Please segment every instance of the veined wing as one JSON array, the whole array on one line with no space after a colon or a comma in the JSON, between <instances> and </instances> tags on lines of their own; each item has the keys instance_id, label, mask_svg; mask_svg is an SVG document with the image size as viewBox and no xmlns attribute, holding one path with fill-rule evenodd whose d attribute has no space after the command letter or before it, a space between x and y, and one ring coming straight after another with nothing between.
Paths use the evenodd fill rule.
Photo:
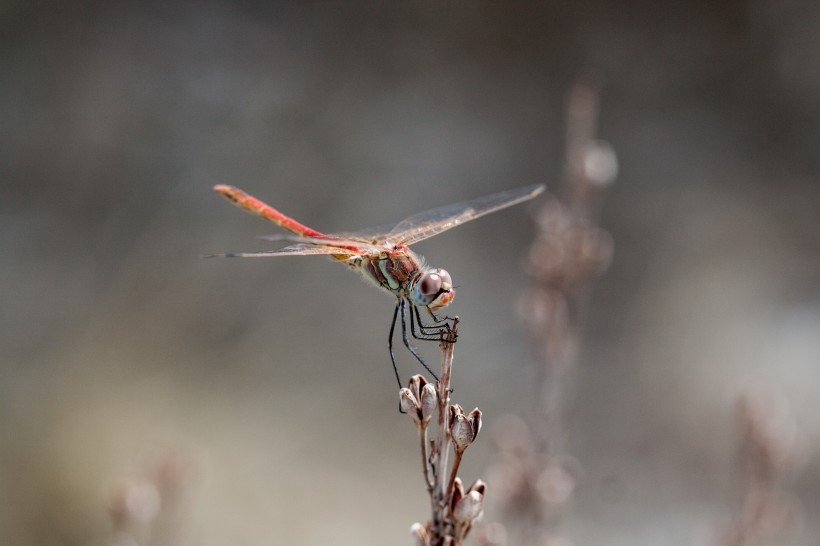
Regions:
<instances>
[{"instance_id":1,"label":"veined wing","mask_svg":"<svg viewBox=\"0 0 820 546\"><path fill-rule=\"evenodd\" d=\"M342 240L352 241L356 241L360 244L374 245L378 245L386 241L388 234L398 225L397 221L392 223L384 225L365 228L353 231L329 233L328 237L338 238Z\"/></svg>"},{"instance_id":2,"label":"veined wing","mask_svg":"<svg viewBox=\"0 0 820 546\"><path fill-rule=\"evenodd\" d=\"M545 187L541 183L520 188L497 193L467 201L431 210L414 215L396 224L384 238L396 243L412 244L431 237L469 221L510 206L532 199L544 191Z\"/></svg>"},{"instance_id":3,"label":"veined wing","mask_svg":"<svg viewBox=\"0 0 820 546\"><path fill-rule=\"evenodd\" d=\"M361 254L370 251L377 250L377 247L366 241L356 238L347 238L340 234L329 234L323 237L313 237L288 234L272 234L257 236L260 239L274 241L284 241L296 243L305 243L309 245L326 246L333 247L346 253L351 254Z\"/></svg>"},{"instance_id":4,"label":"veined wing","mask_svg":"<svg viewBox=\"0 0 820 546\"><path fill-rule=\"evenodd\" d=\"M337 238L344 241L370 245L379 245L387 240L409 244L426 239L462 223L533 198L544 190L544 186L538 184L494 194L472 200L427 211L414 215L399 222L352 231L328 234L328 237ZM425 226L432 229L429 233L423 230ZM434 228L435 223L438 227Z\"/></svg>"},{"instance_id":5,"label":"veined wing","mask_svg":"<svg viewBox=\"0 0 820 546\"><path fill-rule=\"evenodd\" d=\"M306 243L300 243L277 250L254 252L228 253L209 255L204 257L223 257L256 258L282 256L303 255L330 255L355 256L359 254L348 249L331 246Z\"/></svg>"}]
</instances>

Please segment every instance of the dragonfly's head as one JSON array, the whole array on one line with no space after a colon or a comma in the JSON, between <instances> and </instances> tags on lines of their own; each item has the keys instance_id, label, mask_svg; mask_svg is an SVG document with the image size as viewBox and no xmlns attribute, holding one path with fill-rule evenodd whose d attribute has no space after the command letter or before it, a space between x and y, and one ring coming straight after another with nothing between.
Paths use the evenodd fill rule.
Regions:
<instances>
[{"instance_id":1,"label":"dragonfly's head","mask_svg":"<svg viewBox=\"0 0 820 546\"><path fill-rule=\"evenodd\" d=\"M448 305L453 300L455 293L449 273L442 269L435 269L423 273L415 278L413 284L410 296L414 304L421 306L426 306L434 311Z\"/></svg>"}]
</instances>

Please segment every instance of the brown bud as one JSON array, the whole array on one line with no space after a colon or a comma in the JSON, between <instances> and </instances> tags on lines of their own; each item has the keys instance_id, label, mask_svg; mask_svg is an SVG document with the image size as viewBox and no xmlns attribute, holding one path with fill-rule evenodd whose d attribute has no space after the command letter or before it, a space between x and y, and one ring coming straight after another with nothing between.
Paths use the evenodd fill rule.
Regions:
<instances>
[{"instance_id":1,"label":"brown bud","mask_svg":"<svg viewBox=\"0 0 820 546\"><path fill-rule=\"evenodd\" d=\"M455 506L453 510L453 516L455 520L461 523L469 523L478 517L483 510L484 498L484 494L474 490L466 494Z\"/></svg>"},{"instance_id":2,"label":"brown bud","mask_svg":"<svg viewBox=\"0 0 820 546\"><path fill-rule=\"evenodd\" d=\"M478 517L483 509L483 501L486 489L486 484L481 480L476 480L465 493L460 480L457 477L457 487L454 487L451 503L451 510L456 520L462 523L466 523Z\"/></svg>"},{"instance_id":3,"label":"brown bud","mask_svg":"<svg viewBox=\"0 0 820 546\"><path fill-rule=\"evenodd\" d=\"M451 492L450 507L451 511L453 511L458 503L464 495L464 491L462 482L460 478L456 477L454 480L453 489Z\"/></svg>"},{"instance_id":4,"label":"brown bud","mask_svg":"<svg viewBox=\"0 0 820 546\"><path fill-rule=\"evenodd\" d=\"M409 388L402 388L400 391L400 408L402 412L410 415L414 420L418 422L420 409L420 405L417 399L413 394Z\"/></svg>"},{"instance_id":5,"label":"brown bud","mask_svg":"<svg viewBox=\"0 0 820 546\"><path fill-rule=\"evenodd\" d=\"M474 442L481 427L481 412L476 407L469 415L465 415L462 408L457 404L450 407L450 432L457 450L463 451Z\"/></svg>"},{"instance_id":6,"label":"brown bud","mask_svg":"<svg viewBox=\"0 0 820 546\"><path fill-rule=\"evenodd\" d=\"M477 479L470 487L467 492L477 491L483 496L486 491L486 483L479 479Z\"/></svg>"},{"instance_id":7,"label":"brown bud","mask_svg":"<svg viewBox=\"0 0 820 546\"><path fill-rule=\"evenodd\" d=\"M420 403L422 420L425 422L429 421L433 414L438 404L438 396L434 385L428 383L421 389L421 398Z\"/></svg>"},{"instance_id":8,"label":"brown bud","mask_svg":"<svg viewBox=\"0 0 820 546\"><path fill-rule=\"evenodd\" d=\"M407 388L401 389L400 394L400 404L402 412L410 414L417 425L423 428L427 425L437 405L437 394L434 386L427 381L422 375L416 375L410 378Z\"/></svg>"},{"instance_id":9,"label":"brown bud","mask_svg":"<svg viewBox=\"0 0 820 546\"><path fill-rule=\"evenodd\" d=\"M468 417L473 428L474 433L473 438L474 442L480 431L482 423L482 412L478 408L474 408L470 413Z\"/></svg>"},{"instance_id":10,"label":"brown bud","mask_svg":"<svg viewBox=\"0 0 820 546\"><path fill-rule=\"evenodd\" d=\"M419 523L414 523L410 529L411 534L413 537L415 546L430 546L429 535L425 527Z\"/></svg>"},{"instance_id":11,"label":"brown bud","mask_svg":"<svg viewBox=\"0 0 820 546\"><path fill-rule=\"evenodd\" d=\"M428 382L422 375L417 374L411 377L408 383L408 387L417 399L420 399L421 395L421 391Z\"/></svg>"}]
</instances>

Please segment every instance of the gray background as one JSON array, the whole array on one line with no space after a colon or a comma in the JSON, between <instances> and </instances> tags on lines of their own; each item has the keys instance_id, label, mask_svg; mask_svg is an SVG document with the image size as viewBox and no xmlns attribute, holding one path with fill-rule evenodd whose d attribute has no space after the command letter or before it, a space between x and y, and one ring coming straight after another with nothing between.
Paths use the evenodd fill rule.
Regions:
<instances>
[{"instance_id":1,"label":"gray background","mask_svg":"<svg viewBox=\"0 0 820 546\"><path fill-rule=\"evenodd\" d=\"M157 451L181 452L192 468L179 544L405 544L408 525L428 515L412 425L396 413L396 390L385 347L392 302L321 256L262 260L200 260L208 252L268 248L253 236L277 230L225 204L209 188L216 183L234 183L319 230L345 230L394 221L427 208L534 182L556 183L562 168L565 97L573 81L587 73L603 81L600 133L619 153L621 173L603 208L602 224L616 240L614 263L593 293L577 381L569 395L569 447L586 471L564 531L579 544L644 545L701 543L731 507L734 399L747 385L762 385L786 398L806 438L803 471L793 487L807 516L796 544L818 544L819 483L817 385L820 374L820 193L817 145L820 122L820 10L814 1L750 2L327 2L289 3L4 2L0 6L0 250L0 544L103 544L110 529L105 510L107 483L139 470ZM525 208L519 206L417 245L420 253L452 274L459 291L451 310L463 319L455 372L456 400L483 409L489 426L504 412L525 411L533 395L533 354L514 307L528 281L520 264L533 233ZM469 453L461 473L471 482L492 457L488 437ZM403 374L417 372L406 353L400 353Z\"/></svg>"}]
</instances>

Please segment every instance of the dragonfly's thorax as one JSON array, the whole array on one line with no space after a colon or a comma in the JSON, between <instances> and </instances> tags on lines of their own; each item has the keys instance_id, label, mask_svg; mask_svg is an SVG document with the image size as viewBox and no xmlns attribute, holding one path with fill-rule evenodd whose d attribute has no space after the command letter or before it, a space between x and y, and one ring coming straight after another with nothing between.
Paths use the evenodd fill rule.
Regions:
<instances>
[{"instance_id":1,"label":"dragonfly's thorax","mask_svg":"<svg viewBox=\"0 0 820 546\"><path fill-rule=\"evenodd\" d=\"M429 307L433 310L444 307L451 302L455 294L449 274L441 269L427 269L423 261L412 252L407 246L402 244L371 253L359 255L349 259L348 264L362 274L367 280L397 296L409 299L415 305Z\"/></svg>"},{"instance_id":2,"label":"dragonfly's thorax","mask_svg":"<svg viewBox=\"0 0 820 546\"><path fill-rule=\"evenodd\" d=\"M417 276L422 268L419 258L405 245L398 245L394 247L358 256L351 260L350 265L360 271L365 278L388 291L399 296L408 296L407 288L413 278Z\"/></svg>"}]
</instances>

